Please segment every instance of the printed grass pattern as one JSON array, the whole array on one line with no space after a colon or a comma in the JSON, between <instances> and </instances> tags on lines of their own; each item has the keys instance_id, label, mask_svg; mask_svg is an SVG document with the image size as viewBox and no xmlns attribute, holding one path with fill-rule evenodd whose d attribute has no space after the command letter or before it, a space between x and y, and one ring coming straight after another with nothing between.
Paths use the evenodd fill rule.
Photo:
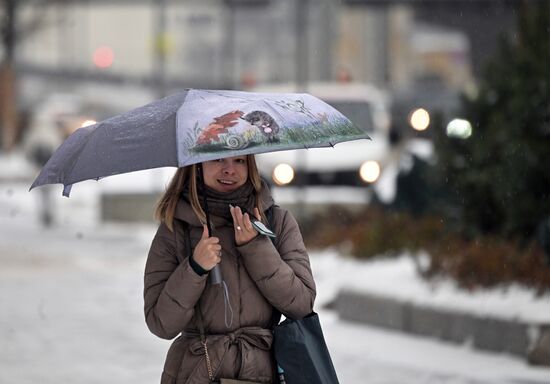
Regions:
<instances>
[{"instance_id":1,"label":"printed grass pattern","mask_svg":"<svg viewBox=\"0 0 550 384\"><path fill-rule=\"evenodd\" d=\"M297 147L301 146L305 148L319 146L324 144L333 145L341 141L352 140L367 137L366 133L346 120L341 119L315 124L305 124L288 128L282 128L276 140L270 141L260 134L255 134L241 137L242 141L239 146L230 146L227 141L223 141L199 145L194 145L197 132L190 132L184 143L189 149L189 153L200 154L204 154L221 153L225 154L229 151L260 146L274 151L291 147Z\"/></svg>"}]
</instances>

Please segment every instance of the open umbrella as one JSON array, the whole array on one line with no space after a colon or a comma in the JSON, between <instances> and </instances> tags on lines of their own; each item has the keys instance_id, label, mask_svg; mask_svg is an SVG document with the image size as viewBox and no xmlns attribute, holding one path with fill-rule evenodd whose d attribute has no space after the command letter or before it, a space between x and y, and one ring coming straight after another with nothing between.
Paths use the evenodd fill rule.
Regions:
<instances>
[{"instance_id":1,"label":"open umbrella","mask_svg":"<svg viewBox=\"0 0 550 384\"><path fill-rule=\"evenodd\" d=\"M368 127L358 127L330 105L308 94L289 93L283 94L189 89L87 127L80 128L65 140L45 165L31 187L60 183L64 185L63 195L69 196L71 185L81 181L135 171L168 166L179 167L220 158L292 149L332 146L339 142L367 138Z\"/></svg>"},{"instance_id":2,"label":"open umbrella","mask_svg":"<svg viewBox=\"0 0 550 384\"><path fill-rule=\"evenodd\" d=\"M30 189L46 184L60 183L64 185L63 195L68 197L73 184L81 181L141 170L169 166L180 167L220 158L292 149L332 146L338 142L368 138L367 131L369 127L358 127L330 105L308 94L289 93L283 94L189 89L87 127L78 129L56 150L33 183ZM211 273L213 283L219 283L221 279L216 268ZM205 208L209 230L210 226L207 206Z\"/></svg>"}]
</instances>

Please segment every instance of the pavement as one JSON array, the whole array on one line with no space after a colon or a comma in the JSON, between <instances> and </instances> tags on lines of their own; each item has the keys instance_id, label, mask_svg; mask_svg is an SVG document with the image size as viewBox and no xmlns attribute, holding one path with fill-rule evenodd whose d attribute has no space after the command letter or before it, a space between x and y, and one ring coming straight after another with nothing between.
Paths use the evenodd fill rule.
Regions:
<instances>
[{"instance_id":1,"label":"pavement","mask_svg":"<svg viewBox=\"0 0 550 384\"><path fill-rule=\"evenodd\" d=\"M413 304L404 300L363 291L355 291L351 289L341 290L335 300L335 308L340 317L345 320L376 326L416 335L434 338L458 344L467 344L477 349L501 353L509 353L520 357L532 364L550 367L550 324L524 321L516 319L503 319L444 308Z\"/></svg>"},{"instance_id":2,"label":"pavement","mask_svg":"<svg viewBox=\"0 0 550 384\"><path fill-rule=\"evenodd\" d=\"M82 192L69 198L52 198L56 214L53 228L43 228L37 214L40 201L35 191L29 193L27 183L0 184L0 331L0 383L57 383L70 382L87 383L112 382L132 384L158 382L161 368L170 342L156 338L147 331L142 312L142 276L147 251L156 228L151 224L101 224L95 199L92 205L93 195ZM550 384L550 369L528 366L524 359L508 354L480 352L470 348L366 325L356 320L348 321L345 314L318 308L326 338L341 382L385 384L396 383L426 384L431 383L454 384ZM315 271L320 297L331 271Z\"/></svg>"}]
</instances>

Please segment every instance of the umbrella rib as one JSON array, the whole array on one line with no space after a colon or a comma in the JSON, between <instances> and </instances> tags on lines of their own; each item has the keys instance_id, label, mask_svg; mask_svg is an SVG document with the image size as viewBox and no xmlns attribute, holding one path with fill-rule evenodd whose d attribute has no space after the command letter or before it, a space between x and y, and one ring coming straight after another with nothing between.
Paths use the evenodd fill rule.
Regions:
<instances>
[{"instance_id":1,"label":"umbrella rib","mask_svg":"<svg viewBox=\"0 0 550 384\"><path fill-rule=\"evenodd\" d=\"M283 115L276 109L274 108L264 100L262 100L262 103L272 112L273 112L278 115L281 120L281 121L285 121L285 119Z\"/></svg>"},{"instance_id":2,"label":"umbrella rib","mask_svg":"<svg viewBox=\"0 0 550 384\"><path fill-rule=\"evenodd\" d=\"M67 173L67 178L69 178L72 173L82 154L81 150L77 155L75 160ZM82 148L86 147L87 143L91 140L92 136L95 132L95 130L101 127L103 125L99 125L91 132L85 140L84 144L80 147ZM80 180L73 182L69 183L71 184L75 184L74 183L86 180L85 178L84 180ZM81 129L85 129L85 127L83 128L79 128Z\"/></svg>"},{"instance_id":3,"label":"umbrella rib","mask_svg":"<svg viewBox=\"0 0 550 384\"><path fill-rule=\"evenodd\" d=\"M227 95L216 91L208 90L203 90L203 92L215 94L221 97L227 98L230 99L234 99L238 97L239 98L246 101L250 100L248 98L244 96L240 97L235 95ZM204 99L205 98L201 96L201 98L202 98ZM235 91L233 92L237 92L239 91Z\"/></svg>"}]
</instances>

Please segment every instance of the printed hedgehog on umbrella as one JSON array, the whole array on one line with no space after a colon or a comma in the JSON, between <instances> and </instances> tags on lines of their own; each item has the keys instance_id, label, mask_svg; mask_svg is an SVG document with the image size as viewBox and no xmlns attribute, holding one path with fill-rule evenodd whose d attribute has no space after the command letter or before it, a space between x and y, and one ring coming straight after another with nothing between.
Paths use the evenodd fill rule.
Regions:
<instances>
[{"instance_id":1,"label":"printed hedgehog on umbrella","mask_svg":"<svg viewBox=\"0 0 550 384\"><path fill-rule=\"evenodd\" d=\"M201 133L197 139L196 144L201 145L225 142L226 146L233 149L243 148L249 144L243 137L236 135L230 133L230 128L235 127L239 122L239 120L244 120L256 128L266 138L268 143L278 142L277 136L280 129L278 125L275 121L268 113L261 111L253 111L245 115L241 110L235 110L215 118Z\"/></svg>"}]
</instances>

